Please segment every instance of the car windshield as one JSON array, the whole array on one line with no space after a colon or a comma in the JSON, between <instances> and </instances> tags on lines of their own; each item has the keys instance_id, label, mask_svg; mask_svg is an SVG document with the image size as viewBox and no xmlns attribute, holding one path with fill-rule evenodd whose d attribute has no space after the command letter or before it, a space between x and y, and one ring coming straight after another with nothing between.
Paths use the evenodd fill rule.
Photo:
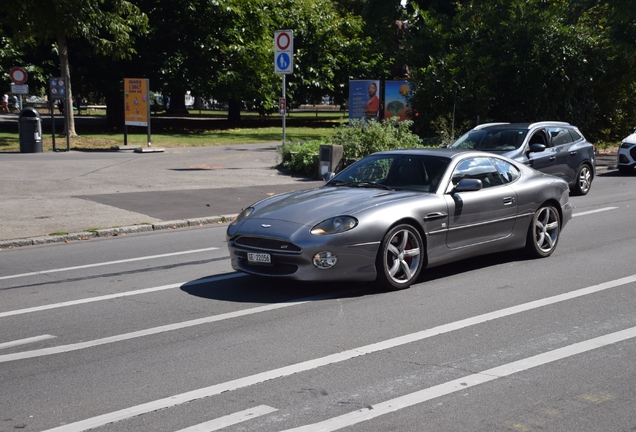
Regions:
<instances>
[{"instance_id":1,"label":"car windshield","mask_svg":"<svg viewBox=\"0 0 636 432\"><path fill-rule=\"evenodd\" d=\"M365 158L344 170L327 183L327 186L362 187L375 187L383 189L400 190L409 190L427 192L432 192L436 191L440 181L451 159L441 157L420 155L388 154L386 155L374 155Z\"/></svg>"},{"instance_id":2,"label":"car windshield","mask_svg":"<svg viewBox=\"0 0 636 432\"><path fill-rule=\"evenodd\" d=\"M463 135L454 143L449 147L453 148L472 149L498 152L504 152L518 149L523 143L528 131L527 129L505 128L500 128L490 127L490 128L479 130L472 130Z\"/></svg>"}]
</instances>

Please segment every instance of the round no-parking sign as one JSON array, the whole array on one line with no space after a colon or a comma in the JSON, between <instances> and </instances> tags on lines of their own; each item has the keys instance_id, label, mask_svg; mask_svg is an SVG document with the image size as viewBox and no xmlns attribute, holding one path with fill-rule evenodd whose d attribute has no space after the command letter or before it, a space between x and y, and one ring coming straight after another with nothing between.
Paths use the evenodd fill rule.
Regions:
<instances>
[{"instance_id":1,"label":"round no-parking sign","mask_svg":"<svg viewBox=\"0 0 636 432\"><path fill-rule=\"evenodd\" d=\"M275 68L275 73L280 74L290 74L293 70L293 30L280 30L275 31L274 40L275 58L274 56Z\"/></svg>"},{"instance_id":2,"label":"round no-parking sign","mask_svg":"<svg viewBox=\"0 0 636 432\"><path fill-rule=\"evenodd\" d=\"M11 69L10 73L10 77L12 81L16 84L24 84L27 80L28 76L25 70L20 67L15 67Z\"/></svg>"}]
</instances>

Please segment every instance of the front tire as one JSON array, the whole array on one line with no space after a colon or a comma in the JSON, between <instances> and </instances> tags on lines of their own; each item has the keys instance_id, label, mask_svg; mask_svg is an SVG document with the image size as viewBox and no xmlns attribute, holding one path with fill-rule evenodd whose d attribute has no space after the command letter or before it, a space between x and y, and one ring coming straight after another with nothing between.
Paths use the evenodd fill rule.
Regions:
<instances>
[{"instance_id":1,"label":"front tire","mask_svg":"<svg viewBox=\"0 0 636 432\"><path fill-rule=\"evenodd\" d=\"M416 281L422 269L424 260L423 257L424 250L422 238L417 229L410 225L406 224L402 224L394 227L386 233L382 240L376 261L376 266L378 274L377 281L384 287L390 289L403 289L407 288Z\"/></svg>"},{"instance_id":2,"label":"front tire","mask_svg":"<svg viewBox=\"0 0 636 432\"><path fill-rule=\"evenodd\" d=\"M573 189L574 195L586 195L589 191L591 187L593 177L591 168L588 164L584 163L579 168L576 174L575 179L575 183Z\"/></svg>"},{"instance_id":3,"label":"front tire","mask_svg":"<svg viewBox=\"0 0 636 432\"><path fill-rule=\"evenodd\" d=\"M559 214L555 207L550 205L544 205L537 210L534 215L527 234L526 249L530 256L537 258L548 257L553 253L557 246L560 234L561 223Z\"/></svg>"},{"instance_id":4,"label":"front tire","mask_svg":"<svg viewBox=\"0 0 636 432\"><path fill-rule=\"evenodd\" d=\"M618 171L622 174L631 174L634 168L634 166L618 165Z\"/></svg>"}]
</instances>

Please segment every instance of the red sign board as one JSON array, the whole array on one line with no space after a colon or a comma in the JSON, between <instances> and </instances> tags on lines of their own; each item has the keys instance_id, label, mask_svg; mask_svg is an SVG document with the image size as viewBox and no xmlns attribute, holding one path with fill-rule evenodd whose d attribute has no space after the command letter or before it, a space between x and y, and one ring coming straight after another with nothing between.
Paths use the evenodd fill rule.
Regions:
<instances>
[{"instance_id":1,"label":"red sign board","mask_svg":"<svg viewBox=\"0 0 636 432\"><path fill-rule=\"evenodd\" d=\"M15 67L11 69L10 73L10 77L12 81L16 84L24 84L27 80L28 76L25 70L19 67Z\"/></svg>"}]
</instances>

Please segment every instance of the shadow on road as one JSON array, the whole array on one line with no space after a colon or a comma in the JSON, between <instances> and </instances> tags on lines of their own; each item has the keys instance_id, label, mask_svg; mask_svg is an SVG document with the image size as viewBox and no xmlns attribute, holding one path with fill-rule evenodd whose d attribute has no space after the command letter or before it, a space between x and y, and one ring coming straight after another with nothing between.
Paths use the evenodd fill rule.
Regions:
<instances>
[{"instance_id":1,"label":"shadow on road","mask_svg":"<svg viewBox=\"0 0 636 432\"><path fill-rule=\"evenodd\" d=\"M344 282L340 283L302 282L273 278L229 273L221 276L228 276L236 274L238 276L216 281L201 282L198 279L185 284L180 288L185 293L205 299L242 303L261 303L265 304L307 300L316 301L337 298L350 298L391 293L372 282L360 283ZM418 284L429 284L439 279L490 267L528 259L522 250L509 252L498 253L424 270L417 281Z\"/></svg>"}]
</instances>

